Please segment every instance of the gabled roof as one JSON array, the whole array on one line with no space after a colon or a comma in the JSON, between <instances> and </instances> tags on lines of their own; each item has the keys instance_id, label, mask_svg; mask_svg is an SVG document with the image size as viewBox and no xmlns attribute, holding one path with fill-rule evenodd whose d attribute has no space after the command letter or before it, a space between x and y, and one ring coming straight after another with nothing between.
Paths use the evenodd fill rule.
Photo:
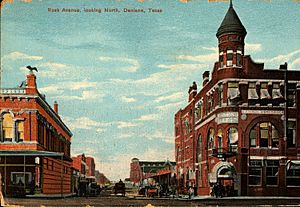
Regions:
<instances>
[{"instance_id":1,"label":"gabled roof","mask_svg":"<svg viewBox=\"0 0 300 207\"><path fill-rule=\"evenodd\" d=\"M223 34L228 33L237 33L242 35L246 35L247 33L246 29L245 28L239 18L232 5L232 3L230 3L230 6L219 28L216 35L218 37Z\"/></svg>"}]
</instances>

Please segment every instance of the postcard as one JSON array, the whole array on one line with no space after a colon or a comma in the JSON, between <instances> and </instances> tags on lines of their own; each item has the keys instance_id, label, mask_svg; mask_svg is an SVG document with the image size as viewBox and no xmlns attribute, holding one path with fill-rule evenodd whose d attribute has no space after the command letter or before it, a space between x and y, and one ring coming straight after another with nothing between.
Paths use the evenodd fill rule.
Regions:
<instances>
[{"instance_id":1,"label":"postcard","mask_svg":"<svg viewBox=\"0 0 300 207\"><path fill-rule=\"evenodd\" d=\"M1 6L0 123L1 127L0 154L2 193L10 204L23 204L24 200L8 200L12 197L40 197L97 196L106 189L107 195L123 195L131 198L150 197L176 198L178 202L190 199L203 199L215 197L270 196L300 196L299 169L300 129L299 125L300 73L300 40L299 36L300 2L296 0L169 0L3 0ZM165 201L149 203L151 205L176 205ZM98 205L92 201L81 205ZM187 202L179 205L192 205Z\"/></svg>"}]
</instances>

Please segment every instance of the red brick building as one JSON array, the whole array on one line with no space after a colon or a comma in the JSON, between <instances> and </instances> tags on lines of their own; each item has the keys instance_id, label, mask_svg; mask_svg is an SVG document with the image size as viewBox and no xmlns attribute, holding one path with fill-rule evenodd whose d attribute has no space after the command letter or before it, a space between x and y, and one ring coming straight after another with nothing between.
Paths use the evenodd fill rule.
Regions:
<instances>
[{"instance_id":1,"label":"red brick building","mask_svg":"<svg viewBox=\"0 0 300 207\"><path fill-rule=\"evenodd\" d=\"M249 55L244 55L244 42L247 32L231 4L217 32L219 55L219 60L215 63L210 77L210 71L203 72L202 90L198 91L195 81L189 90L188 104L175 114L175 152L177 167L177 181L181 190L185 191L189 185L197 188L197 193L201 195L209 195L212 185L219 182L232 188L231 195L286 195L293 196L300 195L300 71L287 70L287 65L281 65L279 69L264 69L264 64L254 62Z\"/></svg>"},{"instance_id":2,"label":"red brick building","mask_svg":"<svg viewBox=\"0 0 300 207\"><path fill-rule=\"evenodd\" d=\"M133 184L137 185L141 185L144 180L145 179L153 177L157 177L159 175L167 174L165 170L165 172L161 171L168 168L168 173L171 174L171 170L170 166L175 166L175 162L165 161L141 161L137 158L133 158L131 161L130 166L130 181L134 183ZM161 172L161 174L158 173Z\"/></svg>"},{"instance_id":3,"label":"red brick building","mask_svg":"<svg viewBox=\"0 0 300 207\"><path fill-rule=\"evenodd\" d=\"M48 104L44 95L39 94L36 83L36 77L32 72L27 75L26 84L18 88L8 89L1 89L0 95L0 172L2 176L4 185L3 190L5 194L13 194L17 189L22 188L28 193L59 194L67 194L71 193L71 166L70 149L72 133L64 123L58 114L58 106L55 102L54 109Z\"/></svg>"},{"instance_id":4,"label":"red brick building","mask_svg":"<svg viewBox=\"0 0 300 207\"><path fill-rule=\"evenodd\" d=\"M88 167L87 172L87 176L94 178L95 178L95 162L93 157L86 157L86 162Z\"/></svg>"}]
</instances>

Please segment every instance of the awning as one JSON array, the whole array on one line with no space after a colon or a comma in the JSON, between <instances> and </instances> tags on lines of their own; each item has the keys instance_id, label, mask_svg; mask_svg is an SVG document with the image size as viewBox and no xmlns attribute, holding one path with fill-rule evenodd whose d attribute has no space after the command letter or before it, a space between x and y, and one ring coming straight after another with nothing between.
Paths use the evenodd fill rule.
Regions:
<instances>
[{"instance_id":1,"label":"awning","mask_svg":"<svg viewBox=\"0 0 300 207\"><path fill-rule=\"evenodd\" d=\"M260 94L261 92L261 99L270 99L271 97L267 89L261 89Z\"/></svg>"},{"instance_id":2,"label":"awning","mask_svg":"<svg viewBox=\"0 0 300 207\"><path fill-rule=\"evenodd\" d=\"M276 99L283 98L283 96L280 91L280 89L273 89L272 91L272 95L273 99Z\"/></svg>"},{"instance_id":3,"label":"awning","mask_svg":"<svg viewBox=\"0 0 300 207\"><path fill-rule=\"evenodd\" d=\"M286 165L287 170L294 169L300 169L300 160L289 160Z\"/></svg>"},{"instance_id":4,"label":"awning","mask_svg":"<svg viewBox=\"0 0 300 207\"><path fill-rule=\"evenodd\" d=\"M6 150L0 150L0 157L9 156L26 156L43 157L52 157L59 158L63 157L64 160L67 160L72 161L71 158L66 157L64 154L65 153L53 152L47 151L43 151L25 150L16 150L12 151Z\"/></svg>"},{"instance_id":5,"label":"awning","mask_svg":"<svg viewBox=\"0 0 300 207\"><path fill-rule=\"evenodd\" d=\"M249 89L248 92L248 99L258 99L259 97L257 93L256 89Z\"/></svg>"},{"instance_id":6,"label":"awning","mask_svg":"<svg viewBox=\"0 0 300 207\"><path fill-rule=\"evenodd\" d=\"M228 88L228 97L230 100L234 100L235 99L240 98L240 93L239 88Z\"/></svg>"}]
</instances>

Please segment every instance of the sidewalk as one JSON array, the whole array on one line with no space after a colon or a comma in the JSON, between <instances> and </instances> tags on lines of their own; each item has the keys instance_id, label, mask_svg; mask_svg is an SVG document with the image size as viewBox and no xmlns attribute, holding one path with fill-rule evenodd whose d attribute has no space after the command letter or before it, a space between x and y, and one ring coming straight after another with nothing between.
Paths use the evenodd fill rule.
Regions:
<instances>
[{"instance_id":1,"label":"sidewalk","mask_svg":"<svg viewBox=\"0 0 300 207\"><path fill-rule=\"evenodd\" d=\"M218 198L210 196L195 196L190 199L188 199L188 196L184 195L184 196L180 198L180 197L176 199L183 200L219 200L221 199L226 200L288 200L300 200L300 197L296 197L280 196L240 196L226 197Z\"/></svg>"},{"instance_id":2,"label":"sidewalk","mask_svg":"<svg viewBox=\"0 0 300 207\"><path fill-rule=\"evenodd\" d=\"M42 198L49 199L53 199L64 198L71 197L77 194L73 193L70 193L68 194L62 194L64 195L58 194L38 194L30 195L26 195L26 198L31 198L44 199Z\"/></svg>"}]
</instances>

